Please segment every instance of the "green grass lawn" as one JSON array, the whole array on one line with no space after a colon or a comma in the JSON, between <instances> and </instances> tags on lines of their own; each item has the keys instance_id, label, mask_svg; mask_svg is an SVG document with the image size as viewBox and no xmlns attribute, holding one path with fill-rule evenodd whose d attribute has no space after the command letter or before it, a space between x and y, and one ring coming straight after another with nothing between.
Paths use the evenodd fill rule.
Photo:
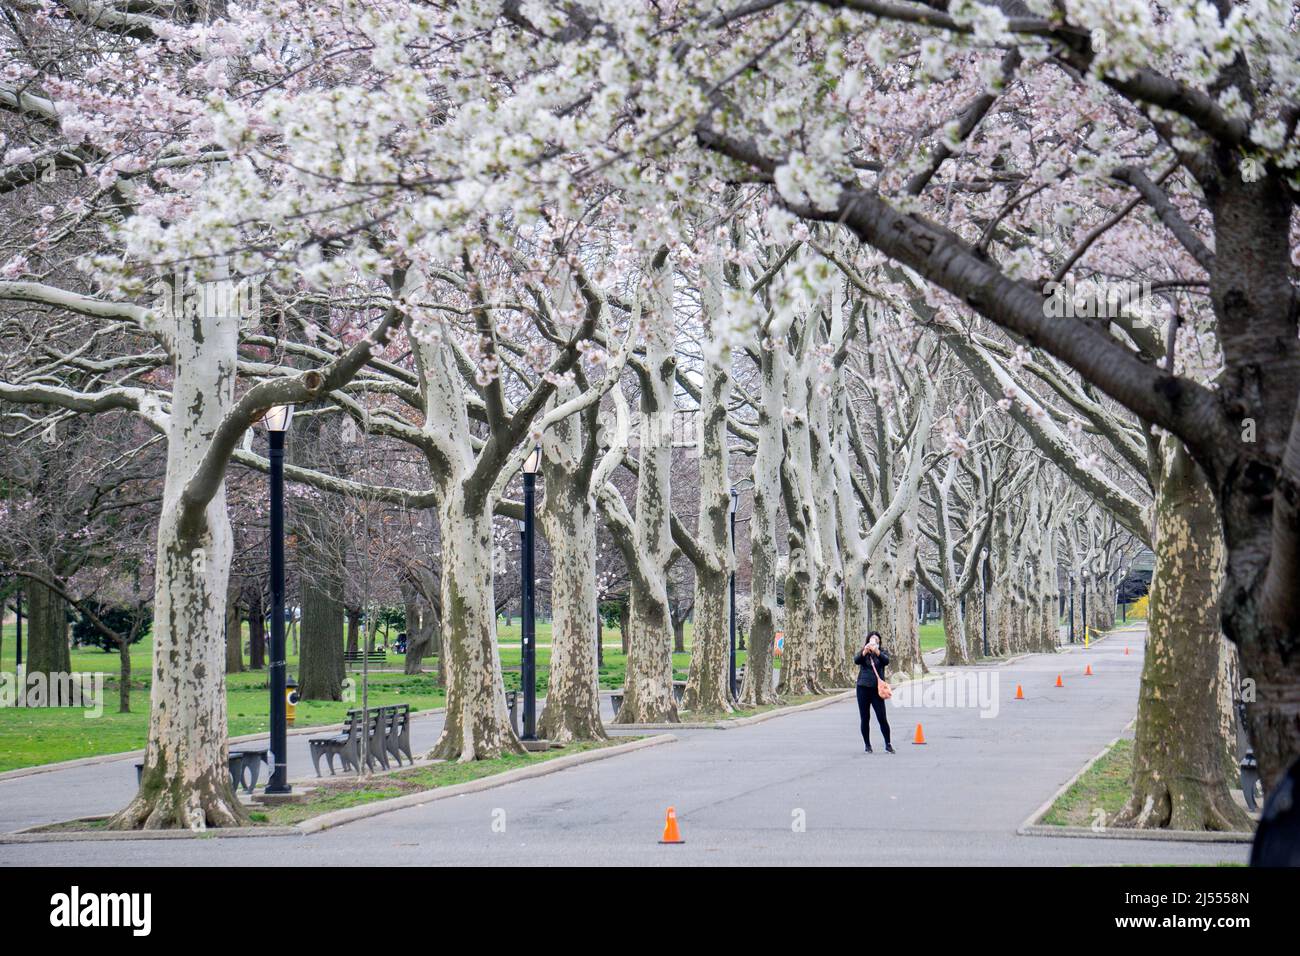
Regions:
<instances>
[{"instance_id":1,"label":"green grass lawn","mask_svg":"<svg viewBox=\"0 0 1300 956\"><path fill-rule=\"evenodd\" d=\"M71 759L139 749L146 745L152 651L146 639L131 647L132 714L117 714L119 655L94 649L75 648L70 655L74 672L103 672L105 699L102 715L88 720L83 710L71 708L0 708L0 771ZM400 672L404 657L389 653L386 666L396 670L372 669L367 680L371 706L408 702L416 712L444 705L444 693L434 682L435 657L424 660L425 674L408 676ZM230 736L269 731L268 677L265 669L226 676ZM308 727L342 722L347 710L360 705L360 668L350 668L349 673L357 682L357 702L301 701L297 707L295 726ZM600 687L610 689L623 686L626 660L620 649L620 632L615 628L604 630L604 660L599 672ZM520 688L520 629L517 617L508 625L497 622L507 689ZM548 687L551 631L550 622L537 622L538 692L543 697ZM0 632L0 672L12 673L15 647L14 625L8 623ZM685 633L687 652L673 654L674 679L685 680L690 660L691 626L688 622ZM921 626L922 650L944 646L943 624ZM289 644L288 667L291 676L296 673L299 659ZM746 651L737 652L738 666L746 663Z\"/></svg>"},{"instance_id":2,"label":"green grass lawn","mask_svg":"<svg viewBox=\"0 0 1300 956\"><path fill-rule=\"evenodd\" d=\"M1123 808L1130 793L1129 783L1132 771L1133 739L1121 739L1084 773L1052 806L1039 823L1057 826L1092 826L1098 809L1104 813L1103 826Z\"/></svg>"}]
</instances>

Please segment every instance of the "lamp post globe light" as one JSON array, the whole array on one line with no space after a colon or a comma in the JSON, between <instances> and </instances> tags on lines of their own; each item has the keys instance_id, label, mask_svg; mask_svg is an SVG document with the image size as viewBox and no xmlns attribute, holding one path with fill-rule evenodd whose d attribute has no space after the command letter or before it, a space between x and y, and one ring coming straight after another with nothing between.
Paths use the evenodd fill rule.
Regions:
<instances>
[{"instance_id":1,"label":"lamp post globe light","mask_svg":"<svg viewBox=\"0 0 1300 956\"><path fill-rule=\"evenodd\" d=\"M271 625L269 657L271 746L273 761L272 772L266 788L266 794L287 794L292 791L287 779L286 663L284 603L284 534L283 471L284 439L293 417L294 407L289 404L270 408L260 421L268 436L270 471L270 556Z\"/></svg>"},{"instance_id":2,"label":"lamp post globe light","mask_svg":"<svg viewBox=\"0 0 1300 956\"><path fill-rule=\"evenodd\" d=\"M521 739L528 741L536 740L536 657L535 634L535 491L536 478L541 466L542 451L540 446L535 446L522 465L524 488L524 518L520 525L522 543L521 570L521 681L523 693L523 725Z\"/></svg>"}]
</instances>

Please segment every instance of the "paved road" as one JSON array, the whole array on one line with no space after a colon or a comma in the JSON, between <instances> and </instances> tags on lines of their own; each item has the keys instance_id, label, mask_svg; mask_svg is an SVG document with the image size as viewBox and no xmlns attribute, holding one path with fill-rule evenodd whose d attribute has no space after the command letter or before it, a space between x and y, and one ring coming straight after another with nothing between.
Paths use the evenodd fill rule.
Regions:
<instances>
[{"instance_id":1,"label":"paved road","mask_svg":"<svg viewBox=\"0 0 1300 956\"><path fill-rule=\"evenodd\" d=\"M852 701L731 731L682 731L678 742L508 786L383 815L310 837L225 841L148 841L0 846L0 864L281 864L343 865L348 864L862 864L882 856L894 865L1026 865L1245 862L1246 846L1015 836L1016 827L1109 740L1120 734L1134 714L1143 634L1130 630L1085 650L1029 657L1005 667L979 669L998 676L999 716L982 719L973 708L891 706L898 755L862 754ZM663 847L657 843L667 805L675 805L687 844ZM0 783L0 806L9 818L11 798L23 780ZM112 794L92 794L107 810L119 805L129 786ZM917 721L923 721L929 743L923 748L909 743ZM1016 683L1023 685L1027 700L1013 701ZM1096 676L1082 677L1085 662L1091 663ZM1067 687L1051 686L1061 672Z\"/></svg>"}]
</instances>

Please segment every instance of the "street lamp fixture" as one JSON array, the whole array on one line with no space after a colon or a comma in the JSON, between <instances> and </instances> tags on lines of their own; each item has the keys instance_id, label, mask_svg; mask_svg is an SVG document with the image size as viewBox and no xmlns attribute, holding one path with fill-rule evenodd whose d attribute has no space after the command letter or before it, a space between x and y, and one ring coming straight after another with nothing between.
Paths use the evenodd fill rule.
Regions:
<instances>
[{"instance_id":1,"label":"street lamp fixture","mask_svg":"<svg viewBox=\"0 0 1300 956\"><path fill-rule=\"evenodd\" d=\"M268 435L270 471L270 536L271 626L269 656L271 747L273 758L272 774L266 789L266 794L287 794L291 792L287 774L287 707L284 595L285 590L283 472L284 440L293 416L294 405L281 405L270 408L260 420Z\"/></svg>"},{"instance_id":2,"label":"street lamp fixture","mask_svg":"<svg viewBox=\"0 0 1300 956\"><path fill-rule=\"evenodd\" d=\"M524 696L522 741L536 741L536 658L535 633L535 482L541 466L542 452L540 445L536 445L523 462L522 468L524 487L524 518L520 525L522 550L521 563L521 682Z\"/></svg>"}]
</instances>

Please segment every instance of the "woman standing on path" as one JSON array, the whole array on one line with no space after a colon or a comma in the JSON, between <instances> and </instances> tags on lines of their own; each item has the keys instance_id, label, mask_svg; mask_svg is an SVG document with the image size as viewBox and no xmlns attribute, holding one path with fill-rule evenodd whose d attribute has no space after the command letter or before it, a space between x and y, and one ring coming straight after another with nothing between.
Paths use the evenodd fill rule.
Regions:
<instances>
[{"instance_id":1,"label":"woman standing on path","mask_svg":"<svg viewBox=\"0 0 1300 956\"><path fill-rule=\"evenodd\" d=\"M883 673L890 660L888 654L881 649L879 632L871 631L862 649L854 658L854 663L860 667L856 690L857 702L860 715L860 728L866 753L873 753L870 741L870 714L873 709L885 741L885 752L895 753L891 744L890 729L885 710L885 702L879 691L879 686L883 681Z\"/></svg>"}]
</instances>

